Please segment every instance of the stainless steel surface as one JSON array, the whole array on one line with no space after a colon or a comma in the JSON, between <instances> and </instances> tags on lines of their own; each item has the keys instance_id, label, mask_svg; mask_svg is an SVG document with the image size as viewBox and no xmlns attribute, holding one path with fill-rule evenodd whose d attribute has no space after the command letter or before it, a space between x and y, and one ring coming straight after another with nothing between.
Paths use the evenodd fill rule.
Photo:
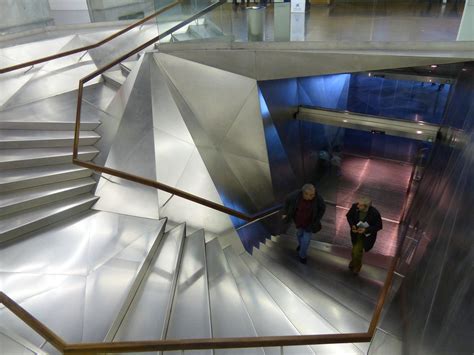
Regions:
<instances>
[{"instance_id":1,"label":"stainless steel surface","mask_svg":"<svg viewBox=\"0 0 474 355\"><path fill-rule=\"evenodd\" d=\"M204 230L200 230L185 238L184 248L176 286L171 315L167 329L166 339L212 338L209 296L205 249ZM188 352L194 354L213 354L212 350L204 350Z\"/></svg>"},{"instance_id":2,"label":"stainless steel surface","mask_svg":"<svg viewBox=\"0 0 474 355\"><path fill-rule=\"evenodd\" d=\"M474 348L472 329L474 310L472 299L473 282L472 275L472 260L473 252L472 233L473 221L471 212L474 190L472 185L473 177L473 119L472 114L474 107L473 62L465 63L452 90L442 124L441 135L447 139L440 139L433 149L432 155L419 184L415 189L413 199L401 224L402 246L401 260L396 269L404 278L392 286L390 293L391 302L385 305L384 316L375 335L369 354L445 354L449 353L470 354ZM460 130L467 138L463 144L457 144L449 134L449 130Z\"/></svg>"},{"instance_id":3,"label":"stainless steel surface","mask_svg":"<svg viewBox=\"0 0 474 355\"><path fill-rule=\"evenodd\" d=\"M312 308L290 289L273 275L262 265L247 253L240 254L240 256L255 276L271 296L274 301L281 309L300 334L324 334L337 333L336 329L330 325L328 321L321 316L316 310ZM339 345L316 345L310 346L316 354L363 354L358 348L350 344L341 344Z\"/></svg>"},{"instance_id":4,"label":"stainless steel surface","mask_svg":"<svg viewBox=\"0 0 474 355\"><path fill-rule=\"evenodd\" d=\"M71 180L83 178L90 176L92 172L87 169L70 164L55 165L38 167L13 169L11 170L4 170L0 172L0 191L2 192L37 186Z\"/></svg>"},{"instance_id":5,"label":"stainless steel surface","mask_svg":"<svg viewBox=\"0 0 474 355\"><path fill-rule=\"evenodd\" d=\"M96 183L92 178L86 178L57 183L52 186L46 185L27 189L17 190L5 193L0 196L0 216L38 206L91 191Z\"/></svg>"},{"instance_id":6,"label":"stainless steel surface","mask_svg":"<svg viewBox=\"0 0 474 355\"><path fill-rule=\"evenodd\" d=\"M238 286L240 294L252 320L258 335L260 336L273 335L295 335L299 334L296 328L285 315L271 296L251 273L247 266L243 262L235 253L231 247L227 247L224 251L226 257L233 275ZM287 354L312 354L313 352L310 347L304 346L288 347ZM279 349L275 348L265 348L265 354L279 354Z\"/></svg>"},{"instance_id":7,"label":"stainless steel surface","mask_svg":"<svg viewBox=\"0 0 474 355\"><path fill-rule=\"evenodd\" d=\"M48 227L27 238L23 238L2 246L0 250L0 281L1 289L68 342L94 341L102 341L122 299L126 295L127 287L134 279L135 271L145 257L163 222L126 216L103 212L89 212ZM1 323L38 346L43 343L26 325L3 309L0 313Z\"/></svg>"},{"instance_id":8,"label":"stainless steel surface","mask_svg":"<svg viewBox=\"0 0 474 355\"><path fill-rule=\"evenodd\" d=\"M145 56L135 77L131 75L127 80L131 79L134 83L133 89L128 98L116 132L113 136L113 141L107 155L105 166L155 180L156 176L154 145L153 122L150 86L150 66L151 56ZM155 189L114 177L111 181L101 179L96 190L96 194L101 197L95 208L108 211L150 218L159 218L158 203L158 197Z\"/></svg>"},{"instance_id":9,"label":"stainless steel surface","mask_svg":"<svg viewBox=\"0 0 474 355\"><path fill-rule=\"evenodd\" d=\"M336 281L329 274L318 272L317 268L310 268L309 265L302 265L299 261L296 256L293 256L285 250L280 248L269 240L266 245L261 245L260 250L269 257L281 263L287 268L291 269L299 276L316 288L320 290L338 302L344 305L365 320L370 321L375 306L374 302L364 295L362 295L341 283Z\"/></svg>"},{"instance_id":10,"label":"stainless steel surface","mask_svg":"<svg viewBox=\"0 0 474 355\"><path fill-rule=\"evenodd\" d=\"M381 117L356 114L348 112L343 112L326 110L314 108L300 107L296 118L308 121L334 126L354 129L371 132L376 131L384 132L384 134L424 141L432 142L435 141L440 126L428 123L402 120L389 119Z\"/></svg>"},{"instance_id":11,"label":"stainless steel surface","mask_svg":"<svg viewBox=\"0 0 474 355\"><path fill-rule=\"evenodd\" d=\"M248 337L257 336L254 326L241 297L236 283L223 251L217 239L214 239L206 244L206 256L209 287L209 294L213 337ZM234 354L264 354L263 349L222 349L220 350L215 350L215 354L221 355Z\"/></svg>"},{"instance_id":12,"label":"stainless steel surface","mask_svg":"<svg viewBox=\"0 0 474 355\"><path fill-rule=\"evenodd\" d=\"M345 305L339 302L327 294L306 281L291 269L284 266L284 263L271 258L258 249L254 249L253 254L256 260L283 283L283 284L289 288L316 312L320 314L337 332L344 333L350 333L365 332L369 326L369 322L354 312ZM355 346L366 354L369 345L358 343Z\"/></svg>"},{"instance_id":13,"label":"stainless steel surface","mask_svg":"<svg viewBox=\"0 0 474 355\"><path fill-rule=\"evenodd\" d=\"M26 233L40 228L90 208L97 199L97 197L86 193L42 206L11 214L2 218L2 224L0 228L0 242L4 242Z\"/></svg>"},{"instance_id":14,"label":"stainless steel surface","mask_svg":"<svg viewBox=\"0 0 474 355\"><path fill-rule=\"evenodd\" d=\"M29 342L26 344L22 342L25 340L20 337L16 337L12 334L4 329L5 328L0 328L0 353L4 354L21 355L46 354L38 348L30 345Z\"/></svg>"},{"instance_id":15,"label":"stainless steel surface","mask_svg":"<svg viewBox=\"0 0 474 355\"><path fill-rule=\"evenodd\" d=\"M151 267L139 289L122 323L114 340L118 341L133 340L150 340L163 339L165 335L170 310L172 302L179 264L178 264L184 238L185 230L184 224L181 224L165 234L162 245L152 263Z\"/></svg>"},{"instance_id":16,"label":"stainless steel surface","mask_svg":"<svg viewBox=\"0 0 474 355\"><path fill-rule=\"evenodd\" d=\"M40 166L55 164L60 164L69 163L72 158L72 152L71 148L57 147L59 148L37 148L15 149L6 149L2 151L2 155L0 158L0 166L2 169L9 168L18 168ZM99 151L93 147L88 146L79 148L79 157L84 160L91 160Z\"/></svg>"}]
</instances>

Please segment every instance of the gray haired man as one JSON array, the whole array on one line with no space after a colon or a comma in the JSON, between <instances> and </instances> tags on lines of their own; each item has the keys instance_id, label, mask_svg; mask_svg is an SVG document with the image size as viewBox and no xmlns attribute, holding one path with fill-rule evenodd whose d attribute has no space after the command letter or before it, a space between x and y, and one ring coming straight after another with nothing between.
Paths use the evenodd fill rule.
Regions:
<instances>
[{"instance_id":1,"label":"gray haired man","mask_svg":"<svg viewBox=\"0 0 474 355\"><path fill-rule=\"evenodd\" d=\"M312 234L321 230L321 220L325 212L326 207L323 198L317 194L315 187L311 184L305 184L302 188L288 195L285 202L283 215L282 217L284 221L288 223L294 220L297 230L296 234L299 244L297 248L299 258L301 263L306 264L306 259L307 251L311 240Z\"/></svg>"}]
</instances>

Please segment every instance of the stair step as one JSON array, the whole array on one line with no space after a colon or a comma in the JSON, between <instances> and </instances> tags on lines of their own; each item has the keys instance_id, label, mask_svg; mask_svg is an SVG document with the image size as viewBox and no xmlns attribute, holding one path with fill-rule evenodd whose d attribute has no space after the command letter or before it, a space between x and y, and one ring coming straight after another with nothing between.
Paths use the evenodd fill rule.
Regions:
<instances>
[{"instance_id":1,"label":"stair step","mask_svg":"<svg viewBox=\"0 0 474 355\"><path fill-rule=\"evenodd\" d=\"M4 170L0 172L0 192L10 191L44 185L83 178L91 175L92 171L86 168L85 168L71 164L62 164L56 165L23 168L8 170Z\"/></svg>"},{"instance_id":2,"label":"stair step","mask_svg":"<svg viewBox=\"0 0 474 355\"><path fill-rule=\"evenodd\" d=\"M196 38L201 38L205 39L210 38L220 37L223 35L222 31L218 31L216 27L205 24L203 25L191 25L188 27L188 31L193 34Z\"/></svg>"},{"instance_id":3,"label":"stair step","mask_svg":"<svg viewBox=\"0 0 474 355\"><path fill-rule=\"evenodd\" d=\"M109 84L114 87L118 89L122 86L126 79L126 76L123 75L122 70L118 69L120 70L115 70L106 72L101 75L104 79L105 83Z\"/></svg>"},{"instance_id":4,"label":"stair step","mask_svg":"<svg viewBox=\"0 0 474 355\"><path fill-rule=\"evenodd\" d=\"M171 37L173 42L189 41L201 39L193 33L189 32L184 32L186 33L182 33L172 34Z\"/></svg>"},{"instance_id":5,"label":"stair step","mask_svg":"<svg viewBox=\"0 0 474 355\"><path fill-rule=\"evenodd\" d=\"M350 284L352 283L354 287L357 287L357 291L366 295L371 299L376 300L378 296L386 276L386 271L382 270L366 265L365 264L357 277L354 276L348 269L348 260L337 256L311 248L309 248L307 254L308 262L315 266L320 271L331 275L332 278L346 284ZM287 253L297 255L295 250L298 243L294 239L288 238L281 238L277 245L285 249L289 252ZM356 278L358 283L357 285L353 284Z\"/></svg>"},{"instance_id":6,"label":"stair step","mask_svg":"<svg viewBox=\"0 0 474 355\"><path fill-rule=\"evenodd\" d=\"M239 255L256 278L272 297L272 298L284 313L300 334L306 335L315 334L335 334L339 332L325 319L278 279L254 258L246 253ZM338 353L342 354L361 355L361 351L351 344L345 344L331 345L316 345L310 346L316 354L333 354Z\"/></svg>"},{"instance_id":7,"label":"stair step","mask_svg":"<svg viewBox=\"0 0 474 355\"><path fill-rule=\"evenodd\" d=\"M53 202L70 197L85 193L90 192L97 182L89 177L88 177L76 180L72 180L54 184L46 185L9 192L5 193L0 196L0 216L39 206L45 204Z\"/></svg>"},{"instance_id":8,"label":"stair step","mask_svg":"<svg viewBox=\"0 0 474 355\"><path fill-rule=\"evenodd\" d=\"M72 146L74 139L74 131L53 131L31 130L0 130L0 149L36 148L47 147L68 147ZM92 131L81 131L79 137L79 146L93 145L101 138L98 134Z\"/></svg>"},{"instance_id":9,"label":"stair step","mask_svg":"<svg viewBox=\"0 0 474 355\"><path fill-rule=\"evenodd\" d=\"M132 61L128 61L120 63L120 68L123 76L127 77L131 71L132 71L136 64L137 64L138 60L134 60Z\"/></svg>"},{"instance_id":10,"label":"stair step","mask_svg":"<svg viewBox=\"0 0 474 355\"><path fill-rule=\"evenodd\" d=\"M75 122L71 121L56 121L52 120L46 121L42 120L20 119L11 119L7 120L0 120L0 129L17 130L35 130L58 131L74 131L75 127ZM83 121L81 118L81 123L80 127L81 131L93 131L100 125L100 121Z\"/></svg>"},{"instance_id":11,"label":"stair step","mask_svg":"<svg viewBox=\"0 0 474 355\"><path fill-rule=\"evenodd\" d=\"M347 260L347 263L351 258L352 248L347 246L331 244L329 243L316 240L311 240L310 245L314 249L334 255L343 258ZM375 253L372 252L364 254L364 265L367 265L375 267L382 277L381 281L382 280L392 261L394 257ZM282 239L286 239L290 238L296 241L296 237L293 235L281 235L279 236L272 236L272 240L276 242L280 241Z\"/></svg>"},{"instance_id":12,"label":"stair step","mask_svg":"<svg viewBox=\"0 0 474 355\"><path fill-rule=\"evenodd\" d=\"M10 240L28 232L35 230L73 215L89 209L99 198L88 193L76 196L61 201L48 204L8 215L1 218L0 229L0 242L4 242Z\"/></svg>"},{"instance_id":13,"label":"stair step","mask_svg":"<svg viewBox=\"0 0 474 355\"><path fill-rule=\"evenodd\" d=\"M183 248L183 244L185 232L185 225L181 224L166 233L160 246L157 257L151 265L126 314L116 335L113 340L116 341L139 340L149 340L164 339L169 318L177 278L179 261Z\"/></svg>"},{"instance_id":14,"label":"stair step","mask_svg":"<svg viewBox=\"0 0 474 355\"><path fill-rule=\"evenodd\" d=\"M166 339L212 338L209 302L209 297L208 282L206 268L205 241L204 230L200 230L185 238L184 250L183 251L175 293L170 320L167 329ZM203 350L198 354L213 354L212 350Z\"/></svg>"},{"instance_id":15,"label":"stair step","mask_svg":"<svg viewBox=\"0 0 474 355\"><path fill-rule=\"evenodd\" d=\"M59 147L57 148L40 148L18 149L13 149L3 150L0 159L0 169L10 169L28 167L61 164L71 162L72 158L72 147ZM92 160L99 152L96 148L88 146L79 148L79 158L82 160Z\"/></svg>"},{"instance_id":16,"label":"stair step","mask_svg":"<svg viewBox=\"0 0 474 355\"><path fill-rule=\"evenodd\" d=\"M223 251L217 238L206 244L206 256L209 287L209 294L211 313L213 338L240 337L253 337L258 336L256 332L251 319L240 296L239 290L236 283ZM264 355L263 348L254 348L252 349L229 349L215 350L215 355L237 355L241 354L250 355Z\"/></svg>"},{"instance_id":17,"label":"stair step","mask_svg":"<svg viewBox=\"0 0 474 355\"><path fill-rule=\"evenodd\" d=\"M375 306L375 301L355 290L352 285L346 285L334 279L332 275L327 273L322 272L308 262L308 264L301 264L296 256L296 252L292 253L285 249L280 248L277 244L267 240L266 244L261 244L260 249L266 256L281 263L282 265L291 270L314 287L320 290L331 297L335 300L349 308L364 319L370 322ZM353 283L357 285L361 281L354 277Z\"/></svg>"},{"instance_id":18,"label":"stair step","mask_svg":"<svg viewBox=\"0 0 474 355\"><path fill-rule=\"evenodd\" d=\"M237 284L242 298L259 336L292 335L300 334L275 302L272 297L258 281L247 267L231 247L226 247L224 252ZM296 346L285 349L285 354L314 354L313 350L308 346ZM280 354L280 349L276 348L265 348L265 354Z\"/></svg>"},{"instance_id":19,"label":"stair step","mask_svg":"<svg viewBox=\"0 0 474 355\"><path fill-rule=\"evenodd\" d=\"M253 253L254 258L269 272L277 278L314 310L320 314L330 325L340 333L353 333L366 332L369 326L369 322L360 316L319 289L313 286L296 274L293 270L286 267L279 261L271 258L255 247ZM353 344L360 349L363 353L367 353L368 345L363 343ZM337 353L346 353L344 352L334 352Z\"/></svg>"}]
</instances>

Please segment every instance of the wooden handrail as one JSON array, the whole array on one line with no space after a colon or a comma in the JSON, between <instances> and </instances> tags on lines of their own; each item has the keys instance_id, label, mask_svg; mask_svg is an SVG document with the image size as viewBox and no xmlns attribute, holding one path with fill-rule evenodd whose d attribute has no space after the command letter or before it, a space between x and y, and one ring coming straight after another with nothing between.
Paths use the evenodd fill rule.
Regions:
<instances>
[{"instance_id":1,"label":"wooden handrail","mask_svg":"<svg viewBox=\"0 0 474 355\"><path fill-rule=\"evenodd\" d=\"M196 339L182 339L168 340L91 343L70 344L66 343L57 335L2 292L0 292L0 302L32 328L36 332L53 345L56 349L65 354L123 353L130 352L164 351L179 350L192 350L238 348L249 348L279 346L279 347L324 344L332 344L366 342L371 341L381 314L382 309L387 297L393 277L395 267L399 257L393 259L377 303L368 331L364 333L347 333L312 335L280 336L254 337L218 338ZM401 248L399 244L397 252L398 257Z\"/></svg>"},{"instance_id":2,"label":"wooden handrail","mask_svg":"<svg viewBox=\"0 0 474 355\"><path fill-rule=\"evenodd\" d=\"M103 343L75 344L68 344L64 349L64 354L105 353L140 352L157 351L220 349L239 348L248 348L310 345L367 342L372 340L368 333L348 333L346 334L299 335L291 336L240 337L227 338L192 339L174 340L146 341L138 341Z\"/></svg>"},{"instance_id":3,"label":"wooden handrail","mask_svg":"<svg viewBox=\"0 0 474 355\"><path fill-rule=\"evenodd\" d=\"M66 344L61 338L33 316L17 303L10 298L4 293L0 291L0 302L8 309L25 323L31 328L38 334L47 341L59 351L63 352Z\"/></svg>"},{"instance_id":4,"label":"wooden handrail","mask_svg":"<svg viewBox=\"0 0 474 355\"><path fill-rule=\"evenodd\" d=\"M0 74L35 65L41 63L60 58L66 56L95 48L100 46L144 23L177 5L181 2L181 0L177 0L172 3L164 7L150 15L107 37L102 40L90 45L85 46L71 50L44 57L27 62L19 64L4 68L0 68Z\"/></svg>"}]
</instances>

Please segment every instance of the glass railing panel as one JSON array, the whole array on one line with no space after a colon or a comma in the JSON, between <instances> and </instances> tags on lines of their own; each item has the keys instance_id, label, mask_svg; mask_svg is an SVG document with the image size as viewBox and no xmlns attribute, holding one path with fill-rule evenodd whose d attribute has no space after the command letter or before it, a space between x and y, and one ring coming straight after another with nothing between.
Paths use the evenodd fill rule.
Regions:
<instances>
[{"instance_id":1,"label":"glass railing panel","mask_svg":"<svg viewBox=\"0 0 474 355\"><path fill-rule=\"evenodd\" d=\"M474 37L464 28L472 16L465 8L464 3L454 2L433 4L429 2L406 3L370 1L358 2L327 1L308 6L302 0L298 9L295 4L299 2L279 2L264 4L265 2L245 4L226 3L204 17L214 21L221 15L218 26L239 42L263 41L268 42L330 42L337 41L360 42L432 42L466 40L472 40Z\"/></svg>"}]
</instances>

